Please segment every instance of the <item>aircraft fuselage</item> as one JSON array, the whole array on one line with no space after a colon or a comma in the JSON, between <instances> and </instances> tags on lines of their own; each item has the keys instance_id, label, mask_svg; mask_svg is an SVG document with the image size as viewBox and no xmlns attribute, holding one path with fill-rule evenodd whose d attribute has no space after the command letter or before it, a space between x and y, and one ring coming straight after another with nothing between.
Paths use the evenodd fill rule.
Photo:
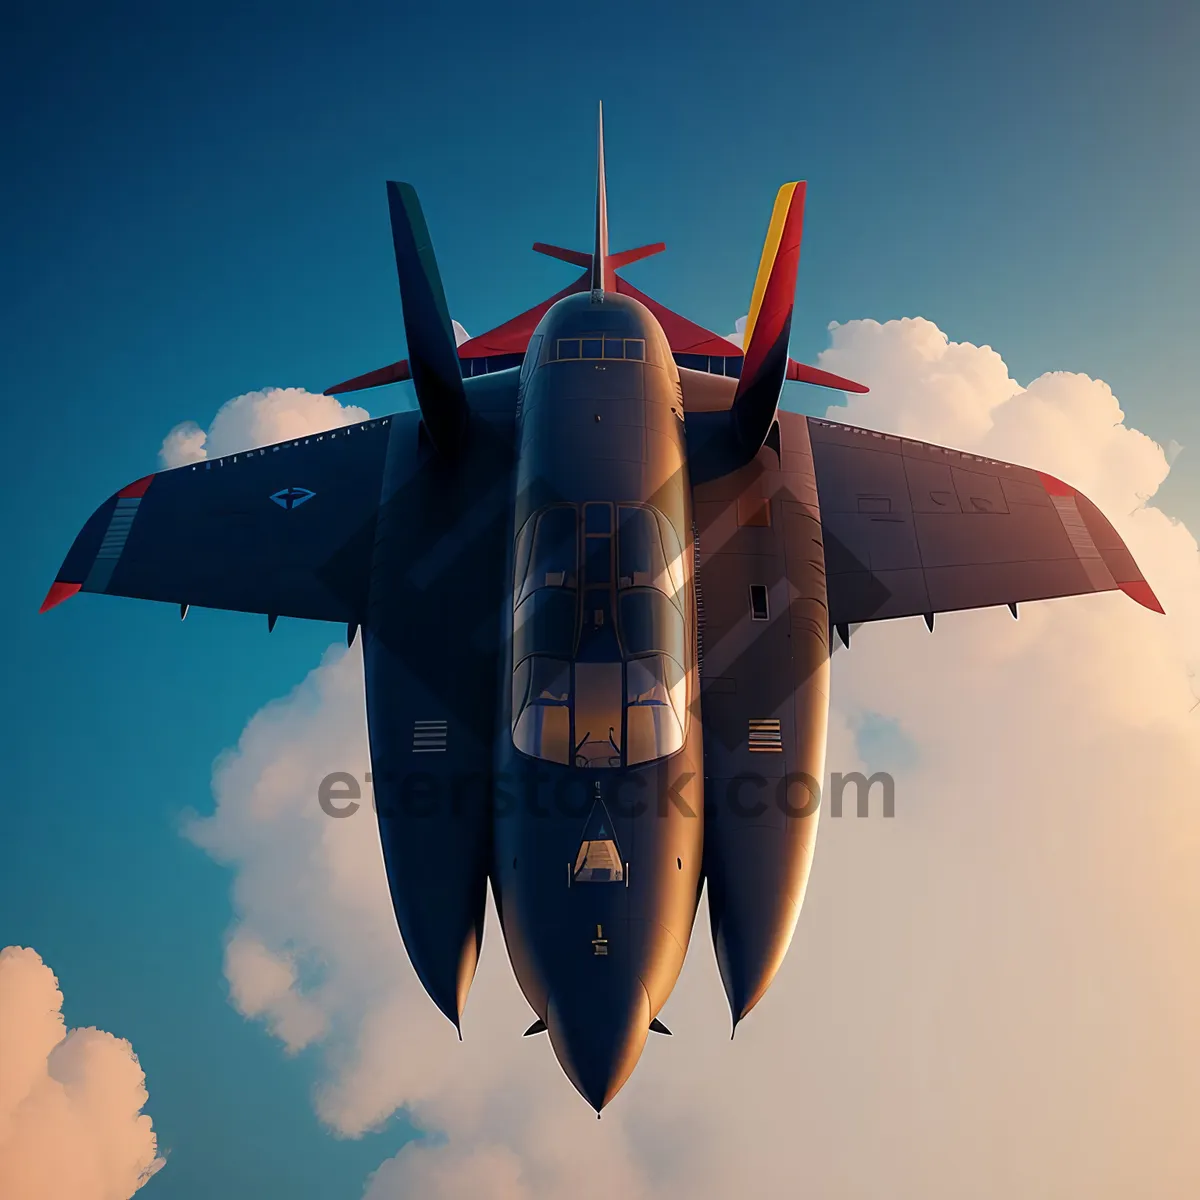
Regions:
<instances>
[{"instance_id":1,"label":"aircraft fuselage","mask_svg":"<svg viewBox=\"0 0 1200 1200\"><path fill-rule=\"evenodd\" d=\"M556 1054L577 1087L599 1109L635 1066L649 1028L678 978L693 925L701 876L703 841L703 739L699 709L693 527L678 373L665 338L650 312L629 298L582 294L556 303L535 332L521 387L513 520L514 538L502 677L503 706L496 755L497 778L511 786L494 800L492 883L514 972L530 1004L547 1025Z\"/></svg>"}]
</instances>

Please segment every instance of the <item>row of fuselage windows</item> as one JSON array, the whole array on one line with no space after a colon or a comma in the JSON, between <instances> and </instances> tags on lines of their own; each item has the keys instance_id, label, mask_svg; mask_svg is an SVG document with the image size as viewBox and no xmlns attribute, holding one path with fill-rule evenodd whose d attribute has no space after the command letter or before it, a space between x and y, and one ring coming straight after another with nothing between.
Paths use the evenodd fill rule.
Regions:
<instances>
[{"instance_id":1,"label":"row of fuselage windows","mask_svg":"<svg viewBox=\"0 0 1200 1200\"><path fill-rule=\"evenodd\" d=\"M558 339L558 353L547 361L619 359L640 361L645 359L645 339L581 338L577 339ZM740 377L743 360L741 356L717 356L677 353L672 354L678 366L693 370L735 378ZM461 373L464 378L511 369L521 365L525 357L522 352L473 358L460 358Z\"/></svg>"},{"instance_id":2,"label":"row of fuselage windows","mask_svg":"<svg viewBox=\"0 0 1200 1200\"><path fill-rule=\"evenodd\" d=\"M678 367L740 379L743 361L743 356L719 356L679 353L672 354Z\"/></svg>"},{"instance_id":3,"label":"row of fuselage windows","mask_svg":"<svg viewBox=\"0 0 1200 1200\"><path fill-rule=\"evenodd\" d=\"M510 369L521 365L525 356L523 352L474 358L460 358L460 367L461 373L464 378Z\"/></svg>"},{"instance_id":4,"label":"row of fuselage windows","mask_svg":"<svg viewBox=\"0 0 1200 1200\"><path fill-rule=\"evenodd\" d=\"M596 360L600 359L644 361L646 356L646 342L644 338L624 338L607 336L567 338L556 339L554 353L545 361Z\"/></svg>"}]
</instances>

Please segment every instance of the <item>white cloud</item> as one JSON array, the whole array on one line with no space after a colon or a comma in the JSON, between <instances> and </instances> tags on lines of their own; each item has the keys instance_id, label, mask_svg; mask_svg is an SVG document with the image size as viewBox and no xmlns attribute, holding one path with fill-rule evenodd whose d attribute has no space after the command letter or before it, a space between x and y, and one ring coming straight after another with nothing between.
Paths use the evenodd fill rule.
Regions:
<instances>
[{"instance_id":1,"label":"white cloud","mask_svg":"<svg viewBox=\"0 0 1200 1200\"><path fill-rule=\"evenodd\" d=\"M682 979L663 1016L676 1037L653 1038L632 1078L599 1124L559 1071L545 1037L520 1037L531 1016L513 980L493 914L460 1043L417 984L395 929L371 810L337 821L320 812L316 786L327 772L368 770L359 650L333 649L293 694L259 712L214 772L215 814L192 823L190 836L235 870L236 922L226 960L233 1002L292 1048L312 1046L325 1064L315 1107L335 1133L357 1135L401 1107L433 1138L408 1146L367 1181L368 1199L469 1194L504 1197L790 1194L948 1198L1152 1195L1181 1200L1200 1193L1191 1117L1200 1107L1200 971L1189 952L1200 924L1200 819L1193 806L1200 769L1200 723L1187 671L1200 669L1200 558L1191 533L1148 503L1169 470L1167 453L1127 424L1111 389L1082 375L1048 374L1022 389L993 349L952 342L928 320L837 325L819 365L872 385L829 416L1029 464L1067 479L1099 503L1127 541L1170 615L1159 618L1118 594L1026 605L1015 623L1004 609L940 616L932 637L919 619L865 628L835 661L829 766L892 769L897 781L896 818L825 820L797 938L774 987L732 1041L702 909ZM873 760L854 734L871 715L894 723L911 748L902 764Z\"/></svg>"},{"instance_id":2,"label":"white cloud","mask_svg":"<svg viewBox=\"0 0 1200 1200\"><path fill-rule=\"evenodd\" d=\"M452 324L455 341L456 346L462 345L464 342L469 340L471 336L461 324L456 320L452 320Z\"/></svg>"},{"instance_id":3,"label":"white cloud","mask_svg":"<svg viewBox=\"0 0 1200 1200\"><path fill-rule=\"evenodd\" d=\"M160 450L160 461L165 468L175 467L342 426L369 419L368 410L354 405L343 405L336 397L314 394L299 388L268 388L240 395L222 404L206 431L193 421L185 421L175 426L167 435Z\"/></svg>"},{"instance_id":4,"label":"white cloud","mask_svg":"<svg viewBox=\"0 0 1200 1200\"><path fill-rule=\"evenodd\" d=\"M423 1200L459 1200L464 1196L475 1200L526 1200L532 1196L522 1177L522 1164L517 1155L505 1146L486 1146L464 1155L445 1147L410 1144L396 1157L384 1163L369 1181L364 1200L389 1200L393 1197L419 1197Z\"/></svg>"},{"instance_id":5,"label":"white cloud","mask_svg":"<svg viewBox=\"0 0 1200 1200\"><path fill-rule=\"evenodd\" d=\"M129 1042L91 1027L67 1030L62 1013L63 997L54 974L32 949L10 946L0 951L0 1196L26 1200L127 1200L162 1166L150 1117L141 1111L148 1098L143 1072Z\"/></svg>"},{"instance_id":6,"label":"white cloud","mask_svg":"<svg viewBox=\"0 0 1200 1200\"><path fill-rule=\"evenodd\" d=\"M748 321L748 314L738 318L735 322L734 332L724 335L725 339L741 347L744 341L745 328Z\"/></svg>"}]
</instances>

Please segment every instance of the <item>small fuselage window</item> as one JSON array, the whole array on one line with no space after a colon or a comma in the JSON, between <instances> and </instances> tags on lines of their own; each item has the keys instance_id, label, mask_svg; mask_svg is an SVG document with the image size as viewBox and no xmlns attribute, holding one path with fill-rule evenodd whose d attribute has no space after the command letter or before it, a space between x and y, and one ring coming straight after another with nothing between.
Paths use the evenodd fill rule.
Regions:
<instances>
[{"instance_id":1,"label":"small fuselage window","mask_svg":"<svg viewBox=\"0 0 1200 1200\"><path fill-rule=\"evenodd\" d=\"M531 516L518 535L514 555L512 730L515 746L526 755L591 769L635 765L673 754L683 747L686 731L690 609L685 597L687 575L680 537L666 517L650 505L601 502L550 505Z\"/></svg>"}]
</instances>

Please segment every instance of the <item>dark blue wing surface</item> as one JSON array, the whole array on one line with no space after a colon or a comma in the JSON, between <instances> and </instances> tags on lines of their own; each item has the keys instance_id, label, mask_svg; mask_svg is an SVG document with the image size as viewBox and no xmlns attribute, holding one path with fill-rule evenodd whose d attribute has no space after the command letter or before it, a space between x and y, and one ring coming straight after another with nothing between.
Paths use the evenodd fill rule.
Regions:
<instances>
[{"instance_id":1,"label":"dark blue wing surface","mask_svg":"<svg viewBox=\"0 0 1200 1200\"><path fill-rule=\"evenodd\" d=\"M354 623L364 616L386 451L392 434L416 438L419 413L400 414L157 473L124 488L100 506L85 525L63 563L43 610L80 590L212 608Z\"/></svg>"}]
</instances>

